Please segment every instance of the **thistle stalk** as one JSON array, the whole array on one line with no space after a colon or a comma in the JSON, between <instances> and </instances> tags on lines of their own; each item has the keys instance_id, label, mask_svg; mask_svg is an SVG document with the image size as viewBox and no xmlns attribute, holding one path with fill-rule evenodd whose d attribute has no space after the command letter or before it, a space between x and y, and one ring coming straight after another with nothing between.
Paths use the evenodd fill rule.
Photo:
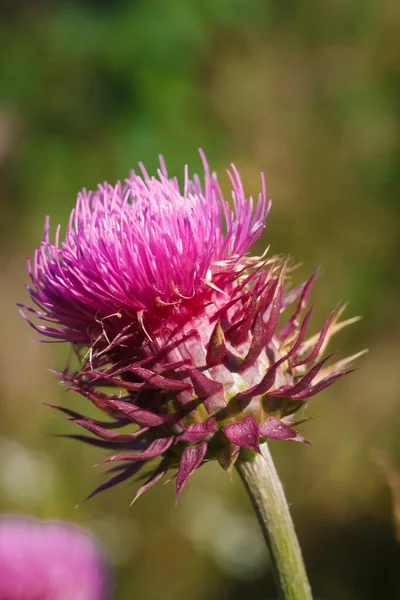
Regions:
<instances>
[{"instance_id":1,"label":"thistle stalk","mask_svg":"<svg viewBox=\"0 0 400 600\"><path fill-rule=\"evenodd\" d=\"M283 600L312 600L311 590L305 568L299 543L296 534L283 488L266 442L260 446L261 454L243 448L236 463L237 470L246 487L254 507L270 553L273 570L279 591L279 597Z\"/></svg>"}]
</instances>

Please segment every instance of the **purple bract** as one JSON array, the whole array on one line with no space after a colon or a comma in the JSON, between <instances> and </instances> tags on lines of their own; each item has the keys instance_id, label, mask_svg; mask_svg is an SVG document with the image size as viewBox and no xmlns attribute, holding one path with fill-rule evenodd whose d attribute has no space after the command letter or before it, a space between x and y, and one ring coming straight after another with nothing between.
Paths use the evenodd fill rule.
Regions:
<instances>
[{"instance_id":1,"label":"purple bract","mask_svg":"<svg viewBox=\"0 0 400 600\"><path fill-rule=\"evenodd\" d=\"M150 177L141 165L142 175L131 174L124 184L101 185L96 192L82 192L71 215L64 242L59 242L60 228L51 244L47 219L44 240L29 266L32 284L28 289L36 308L21 306L23 315L37 331L51 339L72 342L80 358L80 369L59 374L66 385L88 399L113 420L96 421L65 408L60 408L75 423L95 436L75 435L70 436L117 453L104 462L118 461L111 478L91 495L130 478L156 457L162 460L138 492L137 496L154 484L170 469L177 469L176 486L178 495L193 471L208 460L217 459L225 470L231 470L242 447L259 452L259 444L269 438L306 442L303 436L291 427L308 419L293 415L311 397L347 373L352 357L327 366L323 353L331 336L355 319L339 322L343 307L333 311L318 334L306 339L311 310L305 311L316 274L298 287L292 287L290 261L281 257L248 256L248 252L261 233L271 204L267 202L264 181L257 202L246 198L237 169L228 172L232 187L231 201L225 201L215 175L211 174L203 154L205 173L203 184L197 175L191 181L186 170L182 191L176 179L169 179L163 161L156 177ZM26 316L32 312L42 324L36 325ZM284 317L292 304L292 314ZM114 430L128 426L124 432Z\"/></svg>"}]
</instances>

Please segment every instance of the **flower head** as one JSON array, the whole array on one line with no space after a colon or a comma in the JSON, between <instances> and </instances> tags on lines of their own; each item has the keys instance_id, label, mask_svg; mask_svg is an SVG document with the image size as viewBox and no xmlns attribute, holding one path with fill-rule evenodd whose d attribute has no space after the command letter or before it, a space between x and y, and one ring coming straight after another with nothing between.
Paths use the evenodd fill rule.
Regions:
<instances>
[{"instance_id":1,"label":"flower head","mask_svg":"<svg viewBox=\"0 0 400 600\"><path fill-rule=\"evenodd\" d=\"M104 600L109 597L109 579L103 556L92 538L80 529L56 522L43 522L19 518L0 518L0 600Z\"/></svg>"},{"instance_id":2,"label":"flower head","mask_svg":"<svg viewBox=\"0 0 400 600\"><path fill-rule=\"evenodd\" d=\"M66 385L84 396L114 420L95 421L62 407L71 420L96 436L72 435L91 444L118 451L105 462L120 461L112 476L95 494L132 476L156 456L162 460L139 491L138 496L171 469L177 468L176 486L178 494L195 469L208 460L217 459L225 470L231 469L242 446L259 452L259 443L267 438L307 441L291 427L307 419L292 416L308 399L346 373L351 358L326 367L327 358L322 356L330 336L351 321L339 322L343 307L332 312L319 334L306 339L311 310L305 311L314 277L293 289L290 284L291 266L286 258L249 257L248 252L262 232L269 209L263 177L259 199L246 198L238 170L228 171L232 187L232 201L225 200L215 175L211 174L203 155L205 175L203 184L196 175L191 181L186 170L182 191L175 179L169 179L163 161L156 177L150 177L141 165L142 175L132 173L123 185L101 185L96 192L81 192L71 216L63 244L59 244L59 227L52 244L47 220L44 239L29 268L32 284L28 289L37 308L22 307L22 312L31 311L43 323L31 326L49 338L72 342L80 354L80 370L60 374ZM120 434L116 428L136 425ZM114 388L106 394L103 386ZM284 317L293 304L292 313Z\"/></svg>"}]
</instances>

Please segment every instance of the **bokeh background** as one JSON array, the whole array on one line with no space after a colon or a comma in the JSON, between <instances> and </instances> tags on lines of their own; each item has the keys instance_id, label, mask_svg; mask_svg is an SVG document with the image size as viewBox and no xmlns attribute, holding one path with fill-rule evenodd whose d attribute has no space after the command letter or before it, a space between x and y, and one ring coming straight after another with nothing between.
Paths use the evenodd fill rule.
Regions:
<instances>
[{"instance_id":1,"label":"bokeh background","mask_svg":"<svg viewBox=\"0 0 400 600\"><path fill-rule=\"evenodd\" d=\"M339 300L349 299L348 316L363 314L363 320L339 334L334 343L344 356L368 347L371 352L359 361L360 370L309 402L308 414L320 417L302 427L312 445L270 443L290 501L316 598L327 600L375 600L400 598L400 558L393 507L399 506L400 429L399 324L400 176L400 5L398 0L113 0L2 0L0 24L0 56L2 91L0 106L0 322L2 341L0 352L0 511L71 520L87 527L100 538L117 572L116 600L227 600L276 598L269 563L258 526L237 476L231 480L215 465L207 465L194 476L175 507L173 484L157 486L131 507L135 483L116 488L75 509L76 505L102 480L101 469L92 466L104 457L103 452L54 435L73 432L70 425L41 403L48 402L79 406L83 401L64 394L50 370L66 366L67 348L30 342L35 335L17 314L15 303L27 301L25 259L41 241L44 215L51 214L52 224L65 223L79 189L124 177L141 159L150 172L163 152L172 174L182 175L185 162L195 171L202 168L196 148L203 147L227 191L226 167L233 160L241 171L249 194L259 191L259 171L265 171L273 207L259 250L270 243L272 253L291 253L301 264L294 280L301 282L320 264L324 270L316 285L316 327Z\"/></svg>"}]
</instances>

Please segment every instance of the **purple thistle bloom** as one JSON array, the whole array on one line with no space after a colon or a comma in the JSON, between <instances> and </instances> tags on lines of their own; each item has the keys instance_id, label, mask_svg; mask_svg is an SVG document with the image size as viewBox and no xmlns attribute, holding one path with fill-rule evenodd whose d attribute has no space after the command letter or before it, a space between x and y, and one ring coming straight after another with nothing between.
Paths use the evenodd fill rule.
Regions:
<instances>
[{"instance_id":1,"label":"purple thistle bloom","mask_svg":"<svg viewBox=\"0 0 400 600\"><path fill-rule=\"evenodd\" d=\"M110 594L109 577L103 556L93 539L79 528L56 522L43 522L21 518L7 517L0 520L0 600L106 600Z\"/></svg>"},{"instance_id":2,"label":"purple thistle bloom","mask_svg":"<svg viewBox=\"0 0 400 600\"><path fill-rule=\"evenodd\" d=\"M241 268L241 260L261 233L268 210L264 188L254 211L253 201L246 201L239 175L235 168L230 176L233 188L234 211L224 199L216 180L207 171L204 192L198 176L191 182L186 173L184 192L182 196L177 180L168 180L165 164L161 162L162 167L158 174L159 179L149 177L141 164L143 178L132 173L123 186L120 182L114 187L104 182L95 193L83 190L78 196L76 207L71 214L64 242L59 248L60 225L56 231L55 245L49 241L49 219L46 219L44 241L35 253L33 261L28 260L28 269L33 285L29 290L32 299L41 310L36 312L37 316L48 323L55 323L59 327L38 326L39 332L56 339L87 344L100 329L99 324L106 319L119 320L117 329L121 329L121 323L130 324L141 313L155 314L157 319L160 308L190 299L197 301L197 295L208 288L219 272Z\"/></svg>"},{"instance_id":3,"label":"purple thistle bloom","mask_svg":"<svg viewBox=\"0 0 400 600\"><path fill-rule=\"evenodd\" d=\"M37 331L51 339L72 342L81 357L80 371L59 374L66 385L88 399L113 420L95 421L65 408L60 408L72 421L95 436L75 435L70 436L118 452L104 462L118 461L111 478L91 495L132 477L152 459L161 456L161 462L140 489L137 496L157 482L170 468L177 468L176 487L178 494L194 470L208 460L217 459L225 470L232 469L241 447L259 451L259 444L267 438L307 442L293 427L307 419L292 416L311 397L344 375L354 356L327 367L323 353L331 336L353 320L338 322L344 307L333 310L319 334L305 339L312 308L304 314L316 273L308 281L292 289L290 282L291 268L287 259L252 257L246 254L263 231L269 208L262 176L262 191L257 201L246 198L237 169L228 172L232 186L232 203L227 202L202 153L205 172L204 184L196 175L191 181L186 170L182 192L176 179L169 180L163 160L157 177L149 177L142 165L142 176L132 173L122 186L101 185L96 192L82 192L72 213L63 244L59 242L59 226L54 244L50 241L48 219L44 239L29 268L32 284L28 291L37 308L22 306L22 314ZM27 318L26 311L33 313L43 323L37 326ZM119 434L113 430L134 424L135 428ZM284 316L291 304L295 306L289 318ZM103 386L114 388L111 392L102 391Z\"/></svg>"}]
</instances>

